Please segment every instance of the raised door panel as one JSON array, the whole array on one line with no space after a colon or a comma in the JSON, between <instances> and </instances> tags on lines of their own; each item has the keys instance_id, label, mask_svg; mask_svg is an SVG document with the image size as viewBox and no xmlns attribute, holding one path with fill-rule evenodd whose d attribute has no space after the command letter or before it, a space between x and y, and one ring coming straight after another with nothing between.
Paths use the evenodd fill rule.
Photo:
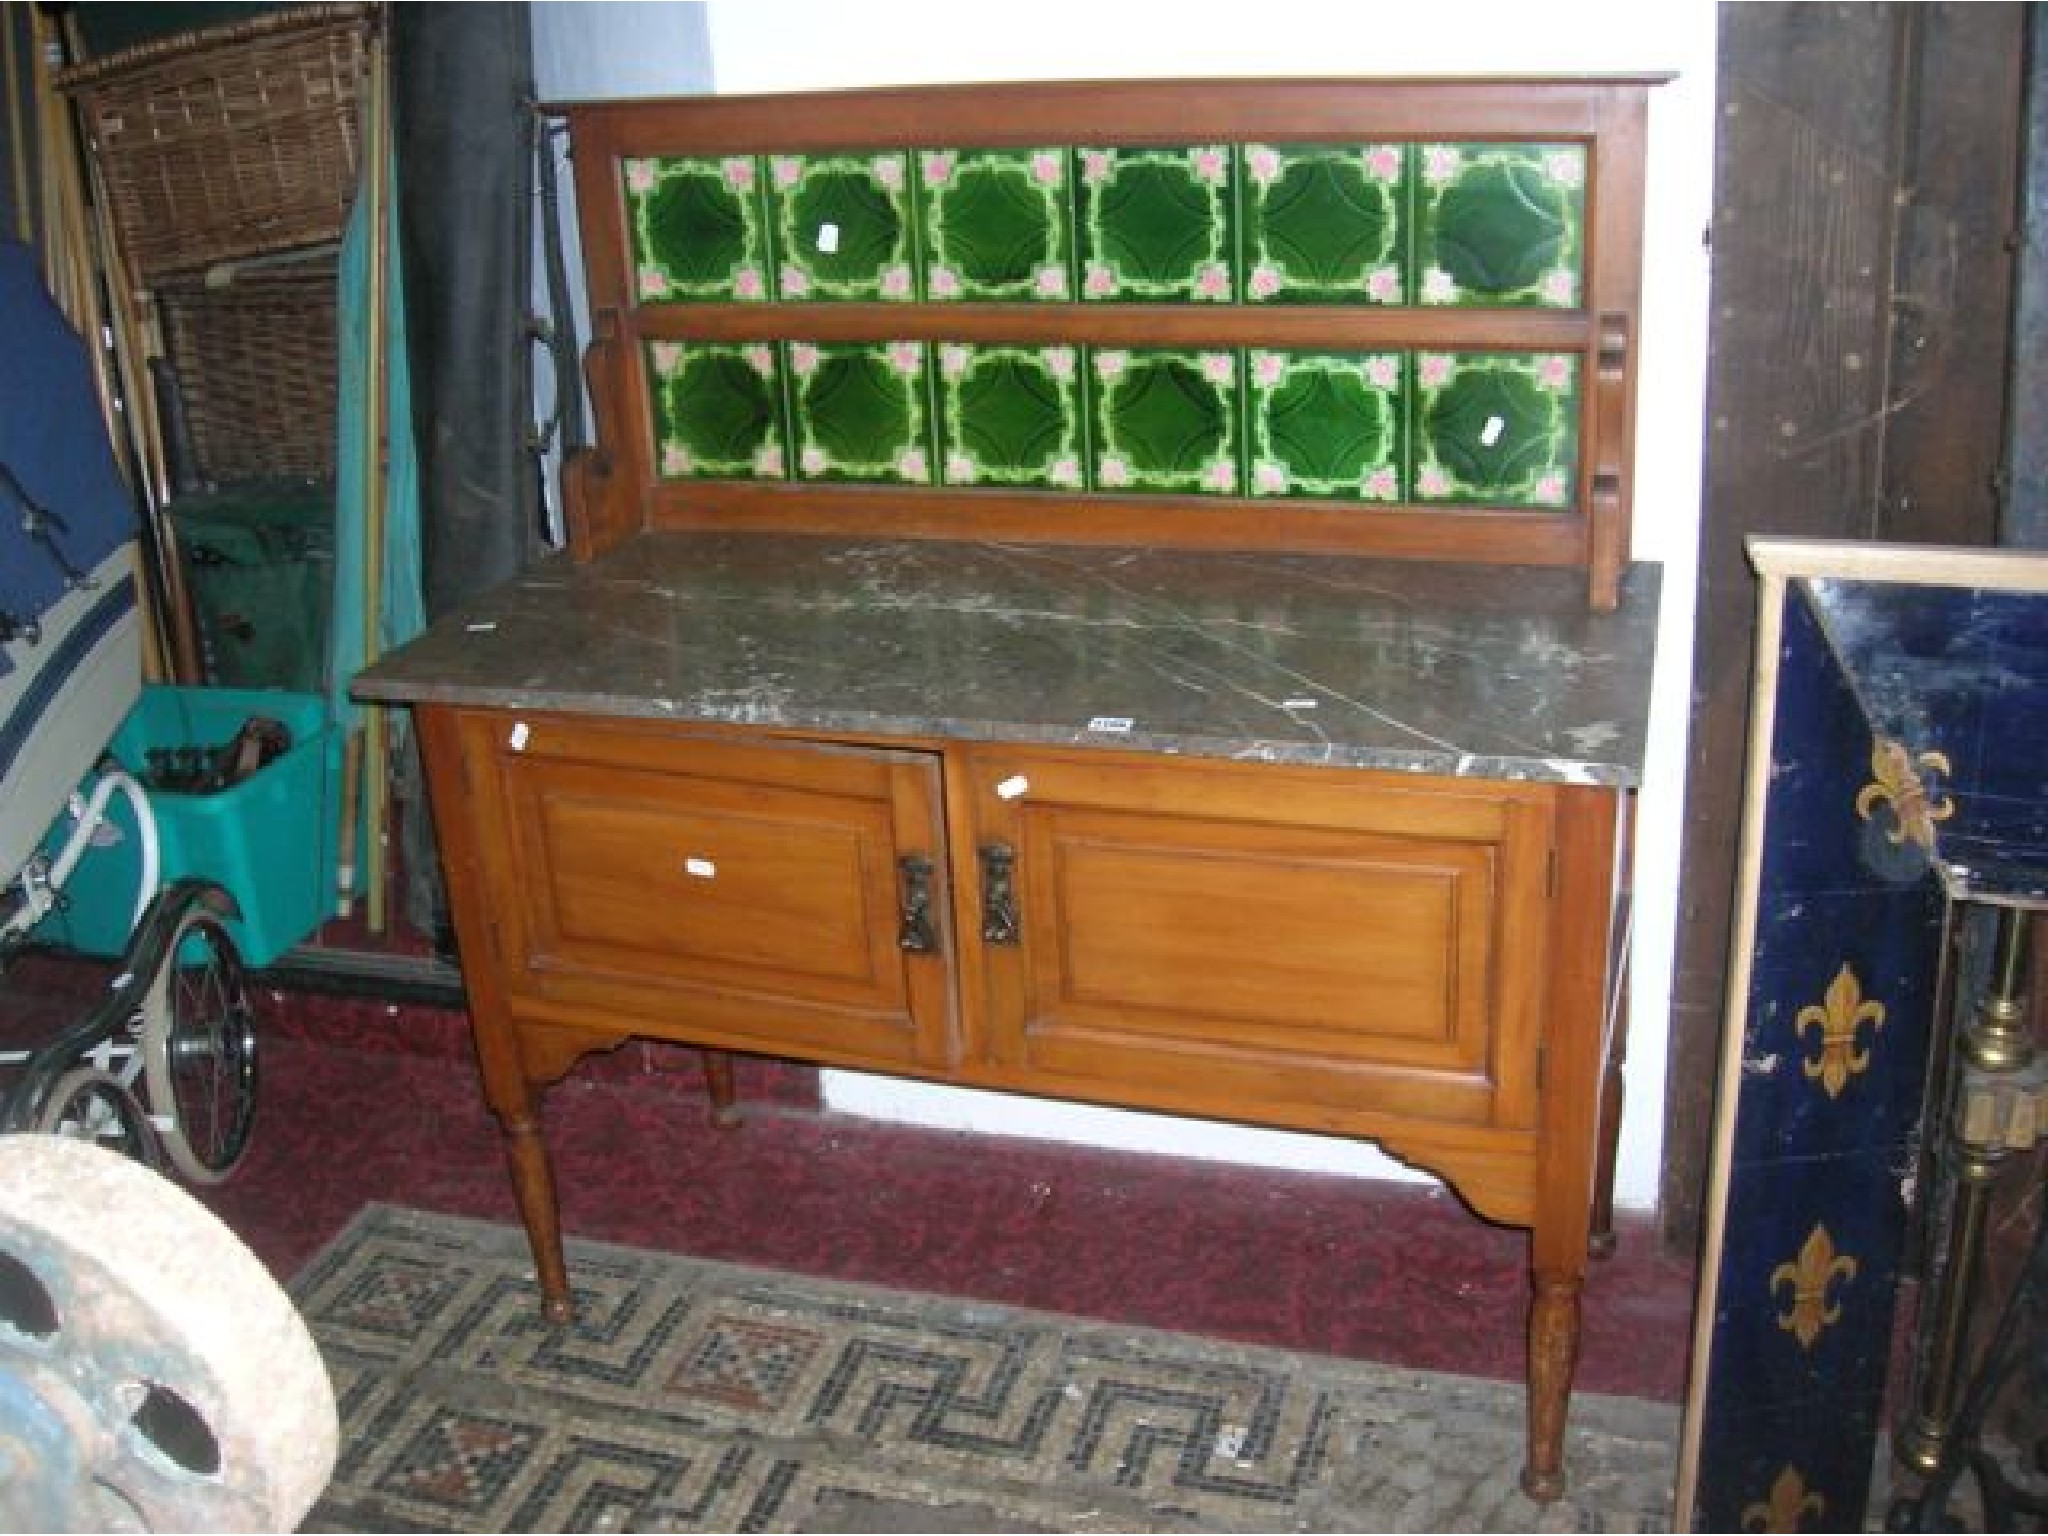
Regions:
<instances>
[{"instance_id":1,"label":"raised door panel","mask_svg":"<svg viewBox=\"0 0 2048 1536\"><path fill-rule=\"evenodd\" d=\"M925 860L938 914L945 898L938 766L929 754L729 742L660 728L549 717L477 716L468 735L473 787L500 802L509 837L484 855L495 863L499 932L515 1014L529 1022L582 1026L592 1013L629 1020L632 1031L881 1065L940 1064L948 1059L952 1005L938 915L927 952L904 948L905 856Z\"/></svg>"},{"instance_id":2,"label":"raised door panel","mask_svg":"<svg viewBox=\"0 0 2048 1536\"><path fill-rule=\"evenodd\" d=\"M1131 757L974 753L965 767L975 826L956 838L956 858L1007 858L1017 920L1015 941L984 942L978 955L988 1007L977 1046L999 1071L1054 1087L1095 1082L1136 1086L1164 1106L1330 1127L1402 1120L1522 1130L1533 1124L1548 920L1549 800L1541 787L1437 788L1404 776L1307 769L1202 765ZM961 922L983 927L1000 900L982 879Z\"/></svg>"}]
</instances>

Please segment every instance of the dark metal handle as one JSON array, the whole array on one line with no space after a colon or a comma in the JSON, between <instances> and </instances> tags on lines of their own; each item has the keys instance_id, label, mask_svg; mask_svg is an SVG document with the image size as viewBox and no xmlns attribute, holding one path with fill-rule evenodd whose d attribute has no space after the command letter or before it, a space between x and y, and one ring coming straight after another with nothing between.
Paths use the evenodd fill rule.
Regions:
<instances>
[{"instance_id":1,"label":"dark metal handle","mask_svg":"<svg viewBox=\"0 0 2048 1536\"><path fill-rule=\"evenodd\" d=\"M907 854L898 859L901 894L901 903L898 944L902 950L915 953L933 953L937 948L937 940L931 917L931 880L933 867L929 858L916 854Z\"/></svg>"},{"instance_id":2,"label":"dark metal handle","mask_svg":"<svg viewBox=\"0 0 2048 1536\"><path fill-rule=\"evenodd\" d=\"M1013 945L1019 942L1020 927L1014 885L1015 850L1006 843L983 844L978 851L981 868L982 890L982 937L987 943Z\"/></svg>"}]
</instances>

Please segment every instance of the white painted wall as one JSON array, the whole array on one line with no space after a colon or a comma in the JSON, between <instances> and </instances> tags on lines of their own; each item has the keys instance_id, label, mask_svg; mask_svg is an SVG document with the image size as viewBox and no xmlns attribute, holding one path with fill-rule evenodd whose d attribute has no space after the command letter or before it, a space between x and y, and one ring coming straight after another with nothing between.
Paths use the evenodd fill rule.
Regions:
<instances>
[{"instance_id":1,"label":"white painted wall","mask_svg":"<svg viewBox=\"0 0 2048 1536\"><path fill-rule=\"evenodd\" d=\"M712 0L712 4L535 5L536 63L544 95L627 95L698 90L703 60L690 51L693 36L708 39L711 79L726 93L962 80L1230 75L1518 74L1677 71L1680 78L1652 94L1634 556L1664 564L1665 601L1637 850L1637 920L1629 1033L1629 1095L1618 1164L1617 1202L1642 1210L1656 1203L1676 910L1702 459L1708 270L1703 238L1711 211L1715 7L1710 0L1556 0L1541 6L1492 0L1440 0L1422 7L1377 0L1264 0L1259 5L1085 5L1059 0L998 13L952 3L882 0L856 6L828 0ZM827 1102L839 1110L976 1130L1059 1138L1182 1155L1389 1177L1414 1176L1377 1152L1348 1142L828 1073Z\"/></svg>"}]
</instances>

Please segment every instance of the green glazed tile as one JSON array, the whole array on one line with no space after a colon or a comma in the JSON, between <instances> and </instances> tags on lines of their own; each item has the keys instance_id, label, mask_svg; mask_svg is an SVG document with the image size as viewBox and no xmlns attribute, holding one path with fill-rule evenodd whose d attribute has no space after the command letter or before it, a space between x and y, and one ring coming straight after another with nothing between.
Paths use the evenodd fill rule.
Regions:
<instances>
[{"instance_id":1,"label":"green glazed tile","mask_svg":"<svg viewBox=\"0 0 2048 1536\"><path fill-rule=\"evenodd\" d=\"M1245 225L1244 297L1250 302L1358 303L1401 304L1407 296L1404 268L1407 157L1401 145L1376 144L1352 147L1245 145L1241 152Z\"/></svg>"},{"instance_id":2,"label":"green glazed tile","mask_svg":"<svg viewBox=\"0 0 2048 1536\"><path fill-rule=\"evenodd\" d=\"M1072 295L1069 156L1064 149L921 150L918 162L926 252L923 289L930 300L1067 301Z\"/></svg>"},{"instance_id":3,"label":"green glazed tile","mask_svg":"<svg viewBox=\"0 0 2048 1536\"><path fill-rule=\"evenodd\" d=\"M1083 298L1092 300L1230 302L1235 298L1232 153L1226 145L1179 148L1087 148L1077 151Z\"/></svg>"},{"instance_id":4,"label":"green glazed tile","mask_svg":"<svg viewBox=\"0 0 2048 1536\"><path fill-rule=\"evenodd\" d=\"M759 300L768 297L768 249L758 163L750 156L631 158L623 166L637 295L649 302Z\"/></svg>"},{"instance_id":5,"label":"green glazed tile","mask_svg":"<svg viewBox=\"0 0 2048 1536\"><path fill-rule=\"evenodd\" d=\"M887 151L867 155L823 156L776 155L767 162L773 196L778 296L783 300L914 300L914 253L907 152Z\"/></svg>"},{"instance_id":6,"label":"green glazed tile","mask_svg":"<svg viewBox=\"0 0 2048 1536\"><path fill-rule=\"evenodd\" d=\"M1568 506L1575 491L1579 382L1577 357L1571 354L1420 353L1415 360L1414 496L1418 501L1500 504L1557 510Z\"/></svg>"},{"instance_id":7,"label":"green glazed tile","mask_svg":"<svg viewBox=\"0 0 2048 1536\"><path fill-rule=\"evenodd\" d=\"M1418 149L1418 302L1428 305L1522 305L1573 308L1581 303L1583 285L1585 149L1577 145L1426 144Z\"/></svg>"},{"instance_id":8,"label":"green glazed tile","mask_svg":"<svg viewBox=\"0 0 2048 1536\"><path fill-rule=\"evenodd\" d=\"M1238 355L1227 350L1103 349L1092 353L1094 424L1093 482L1102 491L1239 493Z\"/></svg>"},{"instance_id":9,"label":"green glazed tile","mask_svg":"<svg viewBox=\"0 0 2048 1536\"><path fill-rule=\"evenodd\" d=\"M850 480L926 484L934 481L930 443L925 344L918 342L832 344L793 342L788 347L799 478L807 480Z\"/></svg>"},{"instance_id":10,"label":"green glazed tile","mask_svg":"<svg viewBox=\"0 0 2048 1536\"><path fill-rule=\"evenodd\" d=\"M659 473L669 478L787 478L776 349L769 343L723 345L654 342L647 349L658 445Z\"/></svg>"},{"instance_id":11,"label":"green glazed tile","mask_svg":"<svg viewBox=\"0 0 2048 1536\"><path fill-rule=\"evenodd\" d=\"M1249 380L1250 493L1261 497L1315 497L1380 502L1399 501L1402 491L1400 448L1403 359L1395 353L1337 354L1254 350L1246 358Z\"/></svg>"},{"instance_id":12,"label":"green glazed tile","mask_svg":"<svg viewBox=\"0 0 2048 1536\"><path fill-rule=\"evenodd\" d=\"M1080 349L1068 346L1028 347L978 346L944 342L936 348L943 441L943 478L948 485L1000 484L1075 491L1083 488L1084 440Z\"/></svg>"}]
</instances>

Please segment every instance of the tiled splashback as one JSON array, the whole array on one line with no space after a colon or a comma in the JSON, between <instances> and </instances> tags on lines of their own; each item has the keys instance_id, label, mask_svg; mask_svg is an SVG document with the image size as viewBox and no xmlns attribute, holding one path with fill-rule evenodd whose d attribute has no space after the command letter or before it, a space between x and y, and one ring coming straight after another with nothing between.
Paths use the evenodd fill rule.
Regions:
<instances>
[{"instance_id":1,"label":"tiled splashback","mask_svg":"<svg viewBox=\"0 0 2048 1536\"><path fill-rule=\"evenodd\" d=\"M1576 354L1460 351L1374 352L1030 346L904 341L880 342L647 343L661 474L670 479L733 478L1284 497L1563 509L1576 491L1580 379Z\"/></svg>"},{"instance_id":2,"label":"tiled splashback","mask_svg":"<svg viewBox=\"0 0 2048 1536\"><path fill-rule=\"evenodd\" d=\"M1447 142L865 151L861 153L648 157L623 162L636 291L640 302L863 301L1145 302L1579 307L1583 295L1587 153L1583 144Z\"/></svg>"}]
</instances>

